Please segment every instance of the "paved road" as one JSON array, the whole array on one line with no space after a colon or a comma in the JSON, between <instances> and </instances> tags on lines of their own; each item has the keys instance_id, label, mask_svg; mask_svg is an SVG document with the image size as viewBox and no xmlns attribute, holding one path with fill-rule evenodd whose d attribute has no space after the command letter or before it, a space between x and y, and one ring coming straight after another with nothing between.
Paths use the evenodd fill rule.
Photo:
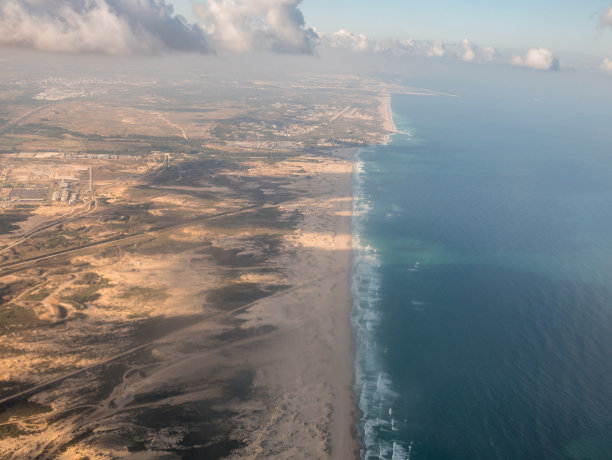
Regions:
<instances>
[{"instance_id":1,"label":"paved road","mask_svg":"<svg viewBox=\"0 0 612 460\"><path fill-rule=\"evenodd\" d=\"M52 104L45 104L45 105L37 107L37 108L27 113L8 123L0 127L0 134L22 121L28 117L45 108L50 106Z\"/></svg>"},{"instance_id":2,"label":"paved road","mask_svg":"<svg viewBox=\"0 0 612 460\"><path fill-rule=\"evenodd\" d=\"M84 250L112 243L122 242L148 235L155 235L159 233L177 229L198 223L229 215L239 214L245 211L252 210L265 207L265 205L254 205L205 217L187 222L158 229L125 236L119 236L87 244L74 248L70 248L43 255L4 264L0 266L0 270L17 267L23 265L56 257L63 255L74 253ZM6 272L1 274L6 275Z\"/></svg>"}]
</instances>

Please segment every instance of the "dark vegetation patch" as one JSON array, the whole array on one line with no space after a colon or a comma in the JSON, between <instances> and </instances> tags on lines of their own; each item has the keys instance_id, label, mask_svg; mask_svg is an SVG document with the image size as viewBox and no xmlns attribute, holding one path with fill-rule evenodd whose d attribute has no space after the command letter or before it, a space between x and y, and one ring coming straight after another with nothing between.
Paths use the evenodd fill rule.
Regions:
<instances>
[{"instance_id":1,"label":"dark vegetation patch","mask_svg":"<svg viewBox=\"0 0 612 460\"><path fill-rule=\"evenodd\" d=\"M131 404L142 404L158 402L158 401L183 394L183 390L176 388L162 388L150 392L138 394L134 396L133 403Z\"/></svg>"},{"instance_id":2,"label":"dark vegetation patch","mask_svg":"<svg viewBox=\"0 0 612 460\"><path fill-rule=\"evenodd\" d=\"M169 296L167 292L166 288L143 287L139 286L131 286L122 290L121 295L120 293L119 298L125 299L129 299L136 298L140 301L145 302L162 302L166 300Z\"/></svg>"},{"instance_id":3,"label":"dark vegetation patch","mask_svg":"<svg viewBox=\"0 0 612 460\"><path fill-rule=\"evenodd\" d=\"M229 310L246 305L285 289L288 287L283 285L275 286L265 286L254 283L243 283L239 282L222 286L209 291L206 297L206 302L213 307L222 310Z\"/></svg>"},{"instance_id":4,"label":"dark vegetation patch","mask_svg":"<svg viewBox=\"0 0 612 460\"><path fill-rule=\"evenodd\" d=\"M52 291L46 288L42 288L38 290L30 293L29 293L21 298L25 301L41 301L48 297L50 294L51 296Z\"/></svg>"},{"instance_id":5,"label":"dark vegetation patch","mask_svg":"<svg viewBox=\"0 0 612 460\"><path fill-rule=\"evenodd\" d=\"M206 247L196 252L199 254L203 254L211 256L217 265L225 266L235 268L252 266L266 260L263 258L254 254L239 254L243 251L240 249L228 249L212 246L210 247Z\"/></svg>"},{"instance_id":6,"label":"dark vegetation patch","mask_svg":"<svg viewBox=\"0 0 612 460\"><path fill-rule=\"evenodd\" d=\"M77 290L77 291L72 294L61 299L62 301L67 302L71 304L77 308L82 308L86 303L95 301L99 299L100 295L98 292L99 288L93 286Z\"/></svg>"},{"instance_id":7,"label":"dark vegetation patch","mask_svg":"<svg viewBox=\"0 0 612 460\"><path fill-rule=\"evenodd\" d=\"M123 246L123 249L127 252L145 255L174 254L186 251L188 250L200 248L205 244L199 241L178 241L170 238L170 235L166 234L162 234L156 238L146 241Z\"/></svg>"},{"instance_id":8,"label":"dark vegetation patch","mask_svg":"<svg viewBox=\"0 0 612 460\"><path fill-rule=\"evenodd\" d=\"M254 235L251 239L257 246L262 252L266 256L277 255L283 243L283 239L280 235L276 234L263 234L261 235Z\"/></svg>"},{"instance_id":9,"label":"dark vegetation patch","mask_svg":"<svg viewBox=\"0 0 612 460\"><path fill-rule=\"evenodd\" d=\"M146 203L123 203L106 207L105 212L100 214L99 221L105 224L108 229L125 233L130 232L136 232L143 229L152 230L163 229L175 225L187 222L191 220L195 217L203 217L189 209L183 209L179 207L165 208L159 216L151 212L158 208L151 202Z\"/></svg>"},{"instance_id":10,"label":"dark vegetation patch","mask_svg":"<svg viewBox=\"0 0 612 460\"><path fill-rule=\"evenodd\" d=\"M12 405L7 406L3 406L2 410L0 413L0 423L10 421L11 418L25 418L37 415L48 413L52 411L51 407L28 401L23 402L18 402Z\"/></svg>"},{"instance_id":11,"label":"dark vegetation patch","mask_svg":"<svg viewBox=\"0 0 612 460\"><path fill-rule=\"evenodd\" d=\"M205 401L199 401L178 406L155 408L149 408L139 411L136 416L136 424L149 429L157 430L169 427L175 427L187 430L181 442L181 446L174 452L184 459L216 459L228 457L233 450L243 447L244 443L231 439L232 424L229 420L235 413L228 411L214 410L211 404ZM146 446L142 445L140 450L146 450Z\"/></svg>"},{"instance_id":12,"label":"dark vegetation patch","mask_svg":"<svg viewBox=\"0 0 612 460\"><path fill-rule=\"evenodd\" d=\"M77 285L82 285L87 287L80 288L71 294L60 297L61 302L69 303L77 309L79 310L84 309L87 303L92 302L99 299L101 295L98 291L104 288L112 286L110 280L92 272L84 273L77 282Z\"/></svg>"},{"instance_id":13,"label":"dark vegetation patch","mask_svg":"<svg viewBox=\"0 0 612 460\"><path fill-rule=\"evenodd\" d=\"M284 213L277 207L266 207L234 215L223 216L213 220L208 224L212 227L234 229L238 228L253 227L257 228L288 231L295 228L300 217L300 213L296 211L290 214Z\"/></svg>"},{"instance_id":14,"label":"dark vegetation patch","mask_svg":"<svg viewBox=\"0 0 612 460\"><path fill-rule=\"evenodd\" d=\"M184 113L207 113L216 112L219 110L215 108L189 107L182 107L152 107L153 110L167 111L171 112Z\"/></svg>"},{"instance_id":15,"label":"dark vegetation patch","mask_svg":"<svg viewBox=\"0 0 612 460\"><path fill-rule=\"evenodd\" d=\"M92 397L92 402L96 403L110 396L112 392L122 381L124 373L128 370L128 366L123 363L111 363L98 370L97 375L99 375L99 381L100 385L97 389L95 396Z\"/></svg>"},{"instance_id":16,"label":"dark vegetation patch","mask_svg":"<svg viewBox=\"0 0 612 460\"><path fill-rule=\"evenodd\" d=\"M33 287L35 284L35 282L31 280L20 280L8 284L0 283L0 305L7 303L16 297L24 291L29 288Z\"/></svg>"},{"instance_id":17,"label":"dark vegetation patch","mask_svg":"<svg viewBox=\"0 0 612 460\"><path fill-rule=\"evenodd\" d=\"M27 124L21 124L13 128L13 134L24 134L35 135L52 138L60 138L65 135L69 135L75 137L85 137L80 133L68 130L61 127L52 125L45 123L31 123Z\"/></svg>"},{"instance_id":18,"label":"dark vegetation patch","mask_svg":"<svg viewBox=\"0 0 612 460\"><path fill-rule=\"evenodd\" d=\"M18 229L19 227L15 224L26 220L30 217L31 213L29 212L18 212L15 210L11 211L3 211L0 217L0 234L6 234Z\"/></svg>"},{"instance_id":19,"label":"dark vegetation patch","mask_svg":"<svg viewBox=\"0 0 612 460\"><path fill-rule=\"evenodd\" d=\"M237 327L239 328L232 329L214 336L215 339L225 342L231 342L236 341L267 334L273 332L279 328L271 325L263 325L263 326L244 329Z\"/></svg>"},{"instance_id":20,"label":"dark vegetation patch","mask_svg":"<svg viewBox=\"0 0 612 460\"><path fill-rule=\"evenodd\" d=\"M140 186L130 187L124 195L125 198L129 200L139 200L152 199L160 197L164 195L166 191L165 190L144 185L138 185Z\"/></svg>"},{"instance_id":21,"label":"dark vegetation patch","mask_svg":"<svg viewBox=\"0 0 612 460\"><path fill-rule=\"evenodd\" d=\"M199 322L205 315L188 315L186 316L175 316L169 317L161 316L150 318L140 321L135 325L132 336L137 343L144 343L158 339L168 334Z\"/></svg>"},{"instance_id":22,"label":"dark vegetation patch","mask_svg":"<svg viewBox=\"0 0 612 460\"><path fill-rule=\"evenodd\" d=\"M82 275L78 283L79 284L104 287L111 286L110 280L107 279L96 273L92 272L87 272Z\"/></svg>"},{"instance_id":23,"label":"dark vegetation patch","mask_svg":"<svg viewBox=\"0 0 612 460\"><path fill-rule=\"evenodd\" d=\"M19 425L15 424L9 424L7 425L0 425L0 440L12 437L17 437L23 435L28 433L22 429Z\"/></svg>"},{"instance_id":24,"label":"dark vegetation patch","mask_svg":"<svg viewBox=\"0 0 612 460\"><path fill-rule=\"evenodd\" d=\"M180 164L172 165L168 168L159 171L152 179L152 184L157 185L165 185L202 186L202 178L209 179L217 175L222 171L227 169L236 170L242 167L224 160L210 159L203 159L193 160Z\"/></svg>"},{"instance_id":25,"label":"dark vegetation patch","mask_svg":"<svg viewBox=\"0 0 612 460\"><path fill-rule=\"evenodd\" d=\"M6 304L0 305L0 335L18 329L26 329L36 327L41 324L36 315L32 310L23 308L14 304L8 303Z\"/></svg>"},{"instance_id":26,"label":"dark vegetation patch","mask_svg":"<svg viewBox=\"0 0 612 460\"><path fill-rule=\"evenodd\" d=\"M239 399L243 400L247 399L252 393L253 380L255 375L254 371L250 369L244 369L237 372L235 375L223 382L223 391L224 399Z\"/></svg>"},{"instance_id":27,"label":"dark vegetation patch","mask_svg":"<svg viewBox=\"0 0 612 460\"><path fill-rule=\"evenodd\" d=\"M14 394L22 392L31 387L31 385L23 382L5 381L0 381L0 399L10 396Z\"/></svg>"},{"instance_id":28,"label":"dark vegetation patch","mask_svg":"<svg viewBox=\"0 0 612 460\"><path fill-rule=\"evenodd\" d=\"M184 195L204 200L211 201L211 205L217 202L219 198L218 194L209 191L193 189L195 190L175 188L171 185L166 185L163 187L170 187L165 189L157 188L145 185L141 185L136 187L131 188L128 193L128 198L134 200L151 199L162 196L166 196L170 193L174 195ZM198 184L197 186L202 186L202 184ZM180 187L180 185L176 185L176 187ZM181 185L185 186L187 185L183 184Z\"/></svg>"},{"instance_id":29,"label":"dark vegetation patch","mask_svg":"<svg viewBox=\"0 0 612 460\"><path fill-rule=\"evenodd\" d=\"M66 452L70 448L79 444L84 441L88 439L92 436L94 432L93 428L87 428L82 432L77 434L69 441L61 446L60 452Z\"/></svg>"},{"instance_id":30,"label":"dark vegetation patch","mask_svg":"<svg viewBox=\"0 0 612 460\"><path fill-rule=\"evenodd\" d=\"M167 152L177 153L196 154L200 152L201 148L201 142L196 139L185 139L179 136L154 136L134 134L129 134L127 137L128 140L135 140L145 142L150 146L152 150L157 150Z\"/></svg>"},{"instance_id":31,"label":"dark vegetation patch","mask_svg":"<svg viewBox=\"0 0 612 460\"><path fill-rule=\"evenodd\" d=\"M86 244L92 241L90 238L81 234L79 231L67 230L59 230L61 231L46 232L35 239L32 244L37 250L46 249L56 249L67 248Z\"/></svg>"}]
</instances>

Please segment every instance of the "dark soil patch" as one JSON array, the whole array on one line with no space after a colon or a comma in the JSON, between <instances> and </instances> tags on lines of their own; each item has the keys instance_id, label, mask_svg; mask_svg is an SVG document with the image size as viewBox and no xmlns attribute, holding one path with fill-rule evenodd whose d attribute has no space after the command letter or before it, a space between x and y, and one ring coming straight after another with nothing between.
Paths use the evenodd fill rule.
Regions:
<instances>
[{"instance_id":1,"label":"dark soil patch","mask_svg":"<svg viewBox=\"0 0 612 460\"><path fill-rule=\"evenodd\" d=\"M230 310L248 304L272 294L276 291L267 287L262 287L256 283L234 283L211 290L206 297L207 303L215 308L225 310Z\"/></svg>"},{"instance_id":2,"label":"dark soil patch","mask_svg":"<svg viewBox=\"0 0 612 460\"><path fill-rule=\"evenodd\" d=\"M189 315L190 316L158 317L151 318L138 322L134 329L132 336L137 343L141 343L156 340L168 334L199 322L203 317L203 315Z\"/></svg>"}]
</instances>

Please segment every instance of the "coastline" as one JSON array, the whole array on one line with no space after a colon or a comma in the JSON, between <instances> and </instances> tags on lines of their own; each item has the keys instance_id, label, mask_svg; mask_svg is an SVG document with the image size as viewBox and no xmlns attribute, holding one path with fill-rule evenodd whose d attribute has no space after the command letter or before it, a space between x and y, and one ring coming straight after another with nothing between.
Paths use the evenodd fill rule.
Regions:
<instances>
[{"instance_id":1,"label":"coastline","mask_svg":"<svg viewBox=\"0 0 612 460\"><path fill-rule=\"evenodd\" d=\"M384 140L380 143L387 144L390 142L390 138L393 134L397 134L398 132L397 128L393 119L393 115L391 107L391 92L386 92L379 97L380 104L379 105L379 113L381 117L383 130L386 132Z\"/></svg>"},{"instance_id":2,"label":"coastline","mask_svg":"<svg viewBox=\"0 0 612 460\"><path fill-rule=\"evenodd\" d=\"M343 459L360 457L363 447L358 435L361 412L355 389L357 354L355 331L352 319L354 300L352 292L354 255L353 228L353 184L360 148L337 148L329 156L304 155L262 170L258 168L257 174L291 178L288 188L301 190L300 199L282 204L286 212L300 212L302 216L299 228L287 237L279 264L285 270L287 283L293 287L287 295L282 293L260 301L240 316L244 329L273 325L276 329L274 340L255 350L245 350L245 360L257 364L258 370L254 385L261 390L252 402L262 413L261 417L249 424L251 429L244 429L245 447L229 458L305 457ZM379 109L382 131L379 144L387 143L397 131L393 122L390 93L379 96Z\"/></svg>"},{"instance_id":3,"label":"coastline","mask_svg":"<svg viewBox=\"0 0 612 460\"><path fill-rule=\"evenodd\" d=\"M252 159L240 173L276 186L268 191L281 199L265 203L288 219L292 226L284 227L282 220L241 227L241 231L266 237L275 229L280 245L271 246L266 266L252 266L240 276L240 282L268 284L280 289L241 308L214 312L213 316L192 318L192 323L148 343L157 363L144 374L132 373L130 379L123 379L89 416L88 423L97 423L106 430L120 427L112 416L129 408L137 395L161 394L161 406L179 411L188 406L202 426L217 425L228 432L228 458L359 458L362 448L357 431L361 413L355 391L356 363L356 341L351 315L354 307L352 291L355 244L353 240L354 197L353 186L361 148L345 147L319 153L305 153L273 163ZM201 312L202 306L201 284L223 274L224 267L193 253L178 252L161 258L149 258L147 276L160 275L159 284L172 281L194 287L194 291L181 292L184 313ZM35 445L57 450L81 428L81 419L77 417L39 434ZM124 255L115 271L107 267L97 269L111 280L139 276L143 256ZM381 143L395 132L390 105L390 94L380 95L380 129L370 142ZM60 457L95 456L103 449L111 449L118 458L129 455L127 451L83 444L73 446ZM73 404L71 392L42 395L59 412ZM216 246L230 253L237 248L248 250L238 236L215 241ZM206 226L189 228L189 235L205 236ZM15 442L10 449L29 449L28 445ZM290 229L281 234L273 225ZM97 311L93 304L88 311L90 315ZM169 392L173 388L181 388L176 394Z\"/></svg>"},{"instance_id":4,"label":"coastline","mask_svg":"<svg viewBox=\"0 0 612 460\"><path fill-rule=\"evenodd\" d=\"M365 274L361 272L363 262L361 258L371 259L376 257L375 254L371 254L368 248L361 247L359 239L359 216L368 208L359 193L360 188L358 175L360 171L360 148L353 155L353 177L351 185L351 191L353 204L351 228L352 241L351 274L350 294L351 298L351 324L353 347L353 380L352 393L355 409L355 417L352 423L356 430L355 439L360 454L354 458L360 458L367 453L366 439L360 439L361 433L367 438L366 433L359 432L360 425L363 421L364 413L360 404L361 395L358 387L366 384L362 374L366 370L361 367L360 360L361 356L359 339L362 318L358 318L364 314L357 292L364 288L368 291L379 289L372 277L366 274L367 283L365 287L355 285L355 279ZM391 105L391 92L385 92L379 98L379 113L382 124L384 135L377 145L386 145L390 143L393 135L398 133L393 117Z\"/></svg>"}]
</instances>

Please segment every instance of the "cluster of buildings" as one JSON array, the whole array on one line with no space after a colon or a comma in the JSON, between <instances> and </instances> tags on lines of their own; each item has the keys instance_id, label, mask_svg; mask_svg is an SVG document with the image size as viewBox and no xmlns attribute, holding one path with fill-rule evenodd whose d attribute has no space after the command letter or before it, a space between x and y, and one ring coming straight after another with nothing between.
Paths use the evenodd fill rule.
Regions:
<instances>
[{"instance_id":1,"label":"cluster of buildings","mask_svg":"<svg viewBox=\"0 0 612 460\"><path fill-rule=\"evenodd\" d=\"M6 204L20 203L23 204L41 204L48 202L59 204L72 205L80 201L86 202L93 199L93 167L89 167L89 179L88 183L83 183L83 181L62 179L48 184L33 184L29 186L5 186L0 189L0 201Z\"/></svg>"}]
</instances>

